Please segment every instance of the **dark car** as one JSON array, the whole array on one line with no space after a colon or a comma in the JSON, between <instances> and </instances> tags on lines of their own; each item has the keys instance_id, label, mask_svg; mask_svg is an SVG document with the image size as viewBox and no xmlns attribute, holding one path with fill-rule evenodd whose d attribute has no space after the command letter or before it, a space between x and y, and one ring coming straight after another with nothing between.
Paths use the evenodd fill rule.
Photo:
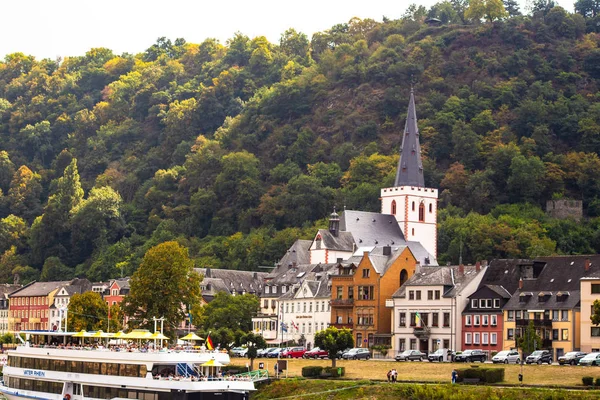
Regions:
<instances>
[{"instance_id":1,"label":"dark car","mask_svg":"<svg viewBox=\"0 0 600 400\"><path fill-rule=\"evenodd\" d=\"M421 361L427 358L427 355L418 350L407 350L395 356L395 360L398 361Z\"/></svg>"},{"instance_id":2,"label":"dark car","mask_svg":"<svg viewBox=\"0 0 600 400\"><path fill-rule=\"evenodd\" d=\"M369 360L371 356L370 352L368 348L353 348L347 352L342 355L342 358L348 360L352 359L353 360L362 359Z\"/></svg>"},{"instance_id":3,"label":"dark car","mask_svg":"<svg viewBox=\"0 0 600 400\"><path fill-rule=\"evenodd\" d=\"M481 350L477 349L467 350L455 356L454 361L459 362L473 362L478 361L482 363L486 361L487 357L486 353Z\"/></svg>"},{"instance_id":4,"label":"dark car","mask_svg":"<svg viewBox=\"0 0 600 400\"><path fill-rule=\"evenodd\" d=\"M564 355L559 357L557 362L561 365L566 365L564 364L572 365L576 365L578 364L580 359L581 359L587 355L588 354L584 352L572 351L574 352L569 352Z\"/></svg>"},{"instance_id":5,"label":"dark car","mask_svg":"<svg viewBox=\"0 0 600 400\"><path fill-rule=\"evenodd\" d=\"M285 350L284 348L274 348L268 352L265 356L265 357L270 358L277 358L281 355L279 354Z\"/></svg>"},{"instance_id":6,"label":"dark car","mask_svg":"<svg viewBox=\"0 0 600 400\"><path fill-rule=\"evenodd\" d=\"M525 361L528 364L536 363L539 364L545 363L552 364L552 354L550 351L546 350L537 350L539 351L535 351L528 356Z\"/></svg>"}]
</instances>

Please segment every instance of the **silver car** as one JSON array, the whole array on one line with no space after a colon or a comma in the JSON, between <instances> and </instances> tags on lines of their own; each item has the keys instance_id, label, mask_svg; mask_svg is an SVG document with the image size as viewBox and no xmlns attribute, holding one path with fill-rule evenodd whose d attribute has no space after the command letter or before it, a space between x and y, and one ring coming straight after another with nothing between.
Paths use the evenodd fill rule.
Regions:
<instances>
[{"instance_id":1,"label":"silver car","mask_svg":"<svg viewBox=\"0 0 600 400\"><path fill-rule=\"evenodd\" d=\"M492 362L495 363L502 363L506 364L513 363L519 364L520 362L520 353L514 350L509 350L507 351L502 351L498 352L495 356L492 357Z\"/></svg>"}]
</instances>

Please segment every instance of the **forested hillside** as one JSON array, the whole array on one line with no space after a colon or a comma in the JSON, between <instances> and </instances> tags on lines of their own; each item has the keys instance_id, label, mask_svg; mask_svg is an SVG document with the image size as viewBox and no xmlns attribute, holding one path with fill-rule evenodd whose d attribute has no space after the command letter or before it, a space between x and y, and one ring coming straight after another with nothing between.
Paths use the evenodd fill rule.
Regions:
<instances>
[{"instance_id":1,"label":"forested hillside","mask_svg":"<svg viewBox=\"0 0 600 400\"><path fill-rule=\"evenodd\" d=\"M132 274L148 247L173 238L189 248L196 265L249 270L274 263L297 237L311 238L315 226L321 226L333 207L379 211L379 190L393 182L411 84L415 91L427 186L440 188L439 262L457 262L460 248L465 262L486 258L600 252L600 20L596 8L573 15L558 7L539 7L528 17L507 6L511 15L475 14L460 1L439 3L430 10L411 6L403 19L378 21L355 19L309 37L292 29L283 33L279 44L270 43L263 37L249 38L239 32L225 44L209 39L199 44L162 38L141 54L114 54L110 49L96 48L79 57L44 61L19 53L7 55L0 67L0 282L12 282L15 273L23 282L85 276L97 281ZM548 218L543 211L547 199L583 199L585 218L581 223ZM432 27L424 22L426 16L439 18L441 25Z\"/></svg>"}]
</instances>

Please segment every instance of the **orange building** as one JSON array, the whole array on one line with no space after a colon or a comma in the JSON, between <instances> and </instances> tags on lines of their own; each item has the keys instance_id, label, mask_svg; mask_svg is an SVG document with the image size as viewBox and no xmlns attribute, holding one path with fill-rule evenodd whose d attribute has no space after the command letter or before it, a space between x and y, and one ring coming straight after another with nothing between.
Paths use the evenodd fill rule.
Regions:
<instances>
[{"instance_id":1,"label":"orange building","mask_svg":"<svg viewBox=\"0 0 600 400\"><path fill-rule=\"evenodd\" d=\"M410 277L414 274L417 261L411 250L406 246L393 247L389 246L382 246L363 250L362 256L354 256L338 266L337 274L332 276L331 285L331 325L340 328L348 328L352 330L357 348L382 344L391 345L391 308L386 307L386 300L390 300L394 292Z\"/></svg>"}]
</instances>

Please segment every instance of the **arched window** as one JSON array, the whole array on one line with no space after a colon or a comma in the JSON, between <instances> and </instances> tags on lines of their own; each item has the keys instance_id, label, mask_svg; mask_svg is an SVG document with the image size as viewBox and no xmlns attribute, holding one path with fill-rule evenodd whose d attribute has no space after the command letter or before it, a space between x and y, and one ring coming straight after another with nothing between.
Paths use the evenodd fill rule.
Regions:
<instances>
[{"instance_id":1,"label":"arched window","mask_svg":"<svg viewBox=\"0 0 600 400\"><path fill-rule=\"evenodd\" d=\"M415 231L413 227L412 229L412 236L416 235L415 234Z\"/></svg>"},{"instance_id":2,"label":"arched window","mask_svg":"<svg viewBox=\"0 0 600 400\"><path fill-rule=\"evenodd\" d=\"M429 212L432 213L432 203L430 203L429 206Z\"/></svg>"},{"instance_id":3,"label":"arched window","mask_svg":"<svg viewBox=\"0 0 600 400\"><path fill-rule=\"evenodd\" d=\"M415 211L415 203L413 200L412 205L412 211Z\"/></svg>"},{"instance_id":4,"label":"arched window","mask_svg":"<svg viewBox=\"0 0 600 400\"><path fill-rule=\"evenodd\" d=\"M403 269L400 274L400 286L404 284L408 278L408 274L406 270L404 269Z\"/></svg>"},{"instance_id":5,"label":"arched window","mask_svg":"<svg viewBox=\"0 0 600 400\"><path fill-rule=\"evenodd\" d=\"M420 203L419 210L419 220L420 222L424 222L424 220L425 208L424 203Z\"/></svg>"},{"instance_id":6,"label":"arched window","mask_svg":"<svg viewBox=\"0 0 600 400\"><path fill-rule=\"evenodd\" d=\"M396 202L397 201L393 200L391 206L391 213L392 215L396 215Z\"/></svg>"}]
</instances>

